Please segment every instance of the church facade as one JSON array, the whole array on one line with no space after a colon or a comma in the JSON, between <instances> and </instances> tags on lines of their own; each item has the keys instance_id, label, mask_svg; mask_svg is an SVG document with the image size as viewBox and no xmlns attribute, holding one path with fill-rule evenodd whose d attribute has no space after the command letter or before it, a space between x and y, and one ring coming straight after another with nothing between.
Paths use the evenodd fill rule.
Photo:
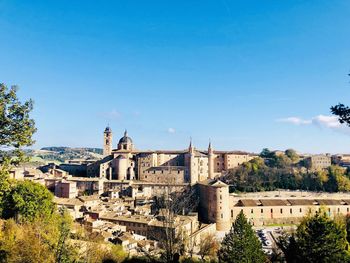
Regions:
<instances>
[{"instance_id":1,"label":"church facade","mask_svg":"<svg viewBox=\"0 0 350 263\"><path fill-rule=\"evenodd\" d=\"M204 180L217 178L230 169L234 168L241 164L254 158L255 154L237 151L214 151L210 142L207 150L204 151L196 149L190 141L189 148L182 150L161 151L163 150L147 151L137 150L134 146L133 140L128 135L127 130L119 140L116 148L113 150L113 136L111 128L107 127L103 134L104 144L103 151L104 157L103 159L91 164L87 168L87 177L95 177L104 178L108 180L136 180L153 183L164 183L179 184L188 183L192 185Z\"/></svg>"}]
</instances>

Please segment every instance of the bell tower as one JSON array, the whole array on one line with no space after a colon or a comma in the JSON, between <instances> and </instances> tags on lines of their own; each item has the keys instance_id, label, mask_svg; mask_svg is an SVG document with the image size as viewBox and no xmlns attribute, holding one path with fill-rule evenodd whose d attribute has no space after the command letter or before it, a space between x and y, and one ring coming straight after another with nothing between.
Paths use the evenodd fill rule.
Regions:
<instances>
[{"instance_id":1,"label":"bell tower","mask_svg":"<svg viewBox=\"0 0 350 263\"><path fill-rule=\"evenodd\" d=\"M108 126L107 126L104 132L104 138L103 151L103 155L106 156L110 155L112 151L112 131L110 127Z\"/></svg>"}]
</instances>

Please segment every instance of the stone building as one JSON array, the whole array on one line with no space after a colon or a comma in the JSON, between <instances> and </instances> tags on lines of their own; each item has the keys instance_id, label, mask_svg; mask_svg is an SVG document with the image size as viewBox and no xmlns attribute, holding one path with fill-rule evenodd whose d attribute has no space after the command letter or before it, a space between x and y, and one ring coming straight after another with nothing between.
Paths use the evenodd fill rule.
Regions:
<instances>
[{"instance_id":1,"label":"stone building","mask_svg":"<svg viewBox=\"0 0 350 263\"><path fill-rule=\"evenodd\" d=\"M329 155L317 154L319 155L314 155L310 156L305 159L306 165L309 169L314 170L318 170L325 169L331 166L331 156Z\"/></svg>"},{"instance_id":2,"label":"stone building","mask_svg":"<svg viewBox=\"0 0 350 263\"><path fill-rule=\"evenodd\" d=\"M200 196L199 205L199 215L200 221L211 223L216 223L216 229L219 231L227 231L231 226L231 220L229 207L228 203L229 197L229 190L228 185L218 180L208 179L210 180L203 181L198 184Z\"/></svg>"},{"instance_id":3,"label":"stone building","mask_svg":"<svg viewBox=\"0 0 350 263\"><path fill-rule=\"evenodd\" d=\"M65 198L73 198L77 197L78 193L76 183L71 181L61 180L63 181L57 181L55 185L55 195L56 197Z\"/></svg>"},{"instance_id":4,"label":"stone building","mask_svg":"<svg viewBox=\"0 0 350 263\"><path fill-rule=\"evenodd\" d=\"M207 151L198 150L194 147L191 141L188 148L184 150L143 151L135 149L133 141L128 135L127 131L124 132L124 136L119 139L116 149L112 149L112 131L108 126L104 132L104 149L105 157L101 160L87 165L87 176L105 178L109 180L138 180L153 183L174 183L181 184L185 183L196 184L197 182L205 180L209 178L213 179L221 175L243 163L252 159L255 155L243 152L227 151L215 151L210 142Z\"/></svg>"},{"instance_id":5,"label":"stone building","mask_svg":"<svg viewBox=\"0 0 350 263\"><path fill-rule=\"evenodd\" d=\"M228 231L241 210L245 215L252 225L258 226L276 224L295 224L299 223L301 219L310 213L323 210L331 217L338 215L346 215L350 214L350 202L348 194L334 194L324 193L324 194L308 192L304 194L300 192L287 191L282 194L279 191L275 192L265 192L250 194L234 195L236 194L229 194L229 190L228 185L218 180L206 180L198 184L199 194L199 220L205 223L216 223L216 231Z\"/></svg>"}]
</instances>

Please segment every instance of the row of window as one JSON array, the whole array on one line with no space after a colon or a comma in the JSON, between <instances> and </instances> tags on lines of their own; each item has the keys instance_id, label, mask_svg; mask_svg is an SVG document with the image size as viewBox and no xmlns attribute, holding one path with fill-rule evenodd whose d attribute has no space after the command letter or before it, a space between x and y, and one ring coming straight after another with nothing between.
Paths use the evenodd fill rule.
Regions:
<instances>
[{"instance_id":1,"label":"row of window","mask_svg":"<svg viewBox=\"0 0 350 263\"><path fill-rule=\"evenodd\" d=\"M289 210L290 214L293 214L293 210L291 207ZM234 214L232 209L231 212L231 217L234 217ZM302 213L302 208L299 208L299 213ZM328 213L331 213L331 208L328 208ZM340 208L337 208L337 213L340 213ZM347 211L349 214L350 210L349 207L347 207ZM251 209L251 214L255 213L254 212L254 209ZM281 207L280 212L282 214L283 214L283 210ZM264 209L261 209L261 213L264 213ZM270 209L270 213L273 213L273 209ZM321 211L321 208L319 208L319 211ZM310 211L310 207L308 210ZM221 207L220 208L221 210Z\"/></svg>"},{"instance_id":2,"label":"row of window","mask_svg":"<svg viewBox=\"0 0 350 263\"><path fill-rule=\"evenodd\" d=\"M120 221L119 223L122 225L129 226L140 227L144 227L144 224L138 223L128 222Z\"/></svg>"}]
</instances>

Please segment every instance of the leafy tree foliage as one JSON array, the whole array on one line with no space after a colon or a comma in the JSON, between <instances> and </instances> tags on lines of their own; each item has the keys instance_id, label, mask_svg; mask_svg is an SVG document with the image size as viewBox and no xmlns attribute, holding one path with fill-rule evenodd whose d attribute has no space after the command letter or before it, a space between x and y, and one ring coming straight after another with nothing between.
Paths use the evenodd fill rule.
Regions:
<instances>
[{"instance_id":1,"label":"leafy tree foliage","mask_svg":"<svg viewBox=\"0 0 350 263\"><path fill-rule=\"evenodd\" d=\"M52 201L53 197L52 193L49 192L46 187L37 183L31 181L25 180L26 181L17 182L16 184L6 196L4 202L3 218L14 218L18 219L22 221L32 221L39 217L49 217L53 214L55 207Z\"/></svg>"},{"instance_id":2,"label":"leafy tree foliage","mask_svg":"<svg viewBox=\"0 0 350 263\"><path fill-rule=\"evenodd\" d=\"M30 118L29 114L33 107L33 102L30 100L23 103L20 102L17 97L17 87L14 86L9 89L3 84L0 83L0 214L1 216L4 206L4 197L10 192L12 183L9 179L9 172L11 165L19 163L25 159L24 152L20 149L24 146L29 146L33 144L32 135L36 130L34 120Z\"/></svg>"},{"instance_id":3,"label":"leafy tree foliage","mask_svg":"<svg viewBox=\"0 0 350 263\"><path fill-rule=\"evenodd\" d=\"M0 262L56 262L56 253L58 252L57 247L58 241L61 234L60 224L67 219L56 213L55 215L49 218L38 218L30 222L17 223L12 219L4 220L2 225L0 228ZM70 255L75 251L73 247L69 247ZM58 262L69 262L67 261L57 261Z\"/></svg>"},{"instance_id":4,"label":"leafy tree foliage","mask_svg":"<svg viewBox=\"0 0 350 263\"><path fill-rule=\"evenodd\" d=\"M202 238L201 239L199 246L199 250L198 254L200 255L202 261L205 262L206 257L207 258L211 259L215 259L219 246L219 244L214 234L211 233L206 235Z\"/></svg>"},{"instance_id":5,"label":"leafy tree foliage","mask_svg":"<svg viewBox=\"0 0 350 263\"><path fill-rule=\"evenodd\" d=\"M29 146L34 143L32 136L36 130L34 121L29 115L33 108L33 101L29 100L22 103L18 100L17 93L17 87L13 86L9 89L4 84L0 84L0 149L1 153L0 166L6 158L10 158L6 154L5 150L11 149L16 158L10 159L15 162L20 162L25 158L21 148L25 146Z\"/></svg>"},{"instance_id":6,"label":"leafy tree foliage","mask_svg":"<svg viewBox=\"0 0 350 263\"><path fill-rule=\"evenodd\" d=\"M38 218L31 222L16 223L14 219L0 220L0 263L14 263L21 262L40 263L44 262L49 263L68 263L77 262L86 263L109 262L116 263L121 262L127 257L121 246L105 243L95 239L83 240L72 240L69 235L72 228L72 220L66 212L62 210L62 214L58 213L54 213L50 218Z\"/></svg>"},{"instance_id":7,"label":"leafy tree foliage","mask_svg":"<svg viewBox=\"0 0 350 263\"><path fill-rule=\"evenodd\" d=\"M86 251L80 258L81 262L92 263L98 262L105 263L114 263L123 262L123 261L126 257L126 253L125 253L120 245L107 244L102 242L92 242L87 241L86 244Z\"/></svg>"},{"instance_id":8,"label":"leafy tree foliage","mask_svg":"<svg viewBox=\"0 0 350 263\"><path fill-rule=\"evenodd\" d=\"M293 163L297 163L298 162L300 158L298 154L297 154L295 150L291 149L287 149L285 152L285 154Z\"/></svg>"},{"instance_id":9,"label":"leafy tree foliage","mask_svg":"<svg viewBox=\"0 0 350 263\"><path fill-rule=\"evenodd\" d=\"M248 222L242 210L238 215L229 233L225 236L220 249L218 253L218 257L220 262L229 262L233 263L237 262L254 263L265 262L266 258L262 249L261 244L256 236L252 227Z\"/></svg>"},{"instance_id":10,"label":"leafy tree foliage","mask_svg":"<svg viewBox=\"0 0 350 263\"><path fill-rule=\"evenodd\" d=\"M70 232L72 227L73 221L71 217L66 210L67 209L62 209L60 212L62 216L59 219L57 223L58 234L55 254L55 258L56 262L65 263L70 263L72 258L76 257L77 251L69 244Z\"/></svg>"},{"instance_id":11,"label":"leafy tree foliage","mask_svg":"<svg viewBox=\"0 0 350 263\"><path fill-rule=\"evenodd\" d=\"M275 154L268 149L269 148L264 148L260 154L260 157L263 158L269 158L273 157L273 154Z\"/></svg>"},{"instance_id":12,"label":"leafy tree foliage","mask_svg":"<svg viewBox=\"0 0 350 263\"><path fill-rule=\"evenodd\" d=\"M350 126L350 109L349 107L344 105L345 104L338 103L340 104L331 107L331 111L334 115L338 116L339 122L343 124L344 123Z\"/></svg>"},{"instance_id":13,"label":"leafy tree foliage","mask_svg":"<svg viewBox=\"0 0 350 263\"><path fill-rule=\"evenodd\" d=\"M4 202L6 197L9 193L11 190L12 185L13 183L9 178L8 169L9 171L9 160L8 160L4 162L2 166L0 166L0 218L2 214L4 209Z\"/></svg>"},{"instance_id":14,"label":"leafy tree foliage","mask_svg":"<svg viewBox=\"0 0 350 263\"><path fill-rule=\"evenodd\" d=\"M350 244L350 216L348 213L346 217L345 216L345 221L347 236L347 240Z\"/></svg>"},{"instance_id":15,"label":"leafy tree foliage","mask_svg":"<svg viewBox=\"0 0 350 263\"><path fill-rule=\"evenodd\" d=\"M177 191L169 181L168 185L164 186L164 190L161 195L154 198L153 208L156 212L158 218L162 224L162 229L154 229L150 234L152 238L158 240L163 252L160 259L164 262L169 262L176 261L177 258L185 253L185 251L191 250L189 247L189 241L185 231L181 231L181 227L177 226L176 217L179 215L186 215L195 210L198 204L198 197L194 188L190 187L187 188L182 191ZM180 228L179 231L175 231L176 227Z\"/></svg>"},{"instance_id":16,"label":"leafy tree foliage","mask_svg":"<svg viewBox=\"0 0 350 263\"><path fill-rule=\"evenodd\" d=\"M340 123L343 124L345 123L346 125L350 126L350 108L341 103L339 103L336 105L331 107L330 109L332 113L333 114L337 116ZM350 74L347 75L350 76Z\"/></svg>"},{"instance_id":17,"label":"leafy tree foliage","mask_svg":"<svg viewBox=\"0 0 350 263\"><path fill-rule=\"evenodd\" d=\"M310 171L303 167L296 161L297 157L293 152L293 150L287 150L285 154L281 153L276 155L275 153L267 153L267 149L263 155L270 157L264 159L260 157L255 158L230 171L224 180L231 185L231 190L248 192L281 189L298 189L316 191L338 192L339 191L350 191L350 175L345 169L338 166L332 166L325 170L314 171Z\"/></svg>"},{"instance_id":18,"label":"leafy tree foliage","mask_svg":"<svg viewBox=\"0 0 350 263\"><path fill-rule=\"evenodd\" d=\"M305 218L298 227L295 235L282 237L280 241L280 245L286 256L287 262L305 262L309 263L336 262L349 262L350 258L349 256L348 245L345 225L337 222L329 218L326 213L322 212Z\"/></svg>"}]
</instances>

